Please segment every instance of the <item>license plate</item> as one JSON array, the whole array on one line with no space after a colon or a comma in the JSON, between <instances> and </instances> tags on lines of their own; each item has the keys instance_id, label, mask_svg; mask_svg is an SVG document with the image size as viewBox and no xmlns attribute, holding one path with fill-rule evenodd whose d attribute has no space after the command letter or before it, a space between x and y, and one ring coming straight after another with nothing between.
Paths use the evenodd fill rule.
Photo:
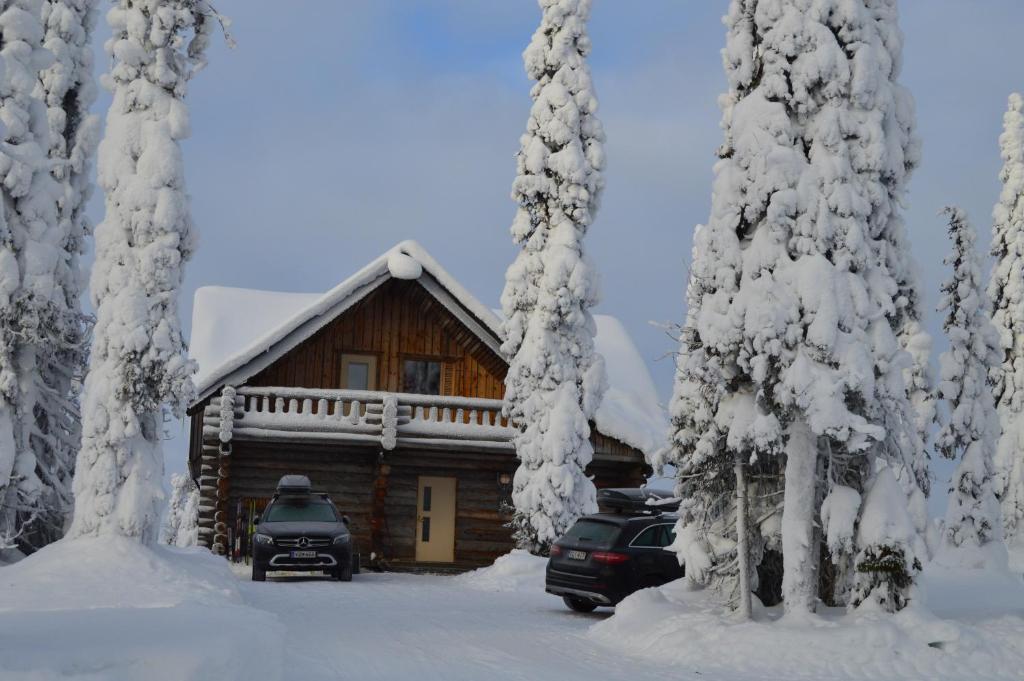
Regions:
<instances>
[{"instance_id":1,"label":"license plate","mask_svg":"<svg viewBox=\"0 0 1024 681\"><path fill-rule=\"evenodd\" d=\"M291 558L315 558L317 554L315 551L291 551Z\"/></svg>"},{"instance_id":2,"label":"license plate","mask_svg":"<svg viewBox=\"0 0 1024 681\"><path fill-rule=\"evenodd\" d=\"M582 561L587 559L587 552L583 551L574 550L570 550L567 555L569 559Z\"/></svg>"}]
</instances>

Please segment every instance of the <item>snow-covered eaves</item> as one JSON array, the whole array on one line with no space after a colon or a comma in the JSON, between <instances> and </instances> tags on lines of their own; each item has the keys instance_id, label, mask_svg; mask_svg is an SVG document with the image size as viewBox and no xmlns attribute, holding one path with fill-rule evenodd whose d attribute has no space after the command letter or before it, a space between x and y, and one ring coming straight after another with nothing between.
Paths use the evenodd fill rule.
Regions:
<instances>
[{"instance_id":1,"label":"snow-covered eaves","mask_svg":"<svg viewBox=\"0 0 1024 681\"><path fill-rule=\"evenodd\" d=\"M198 288L194 301L190 355L200 366L195 376L198 403L226 384L241 385L391 278L419 281L425 288L500 356L499 346L503 337L501 318L475 298L417 243L405 240L326 293L289 293L214 286ZM595 315L597 326L596 348L605 358L610 387L594 418L598 431L642 451L649 456L663 446L669 425L646 365L620 321L607 315Z\"/></svg>"}]
</instances>

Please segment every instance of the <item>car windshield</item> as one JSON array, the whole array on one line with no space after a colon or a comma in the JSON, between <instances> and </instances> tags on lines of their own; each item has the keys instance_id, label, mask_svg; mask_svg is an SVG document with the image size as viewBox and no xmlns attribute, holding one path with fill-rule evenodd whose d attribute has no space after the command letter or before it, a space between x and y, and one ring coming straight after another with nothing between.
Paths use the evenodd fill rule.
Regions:
<instances>
[{"instance_id":1,"label":"car windshield","mask_svg":"<svg viewBox=\"0 0 1024 681\"><path fill-rule=\"evenodd\" d=\"M330 504L319 502L310 503L277 501L269 507L263 518L263 522L337 522L337 517L334 510Z\"/></svg>"},{"instance_id":2,"label":"car windshield","mask_svg":"<svg viewBox=\"0 0 1024 681\"><path fill-rule=\"evenodd\" d=\"M620 527L614 524L589 520L580 520L566 533L565 538L575 539L576 541L596 544L601 545L608 545L613 544L620 532Z\"/></svg>"}]
</instances>

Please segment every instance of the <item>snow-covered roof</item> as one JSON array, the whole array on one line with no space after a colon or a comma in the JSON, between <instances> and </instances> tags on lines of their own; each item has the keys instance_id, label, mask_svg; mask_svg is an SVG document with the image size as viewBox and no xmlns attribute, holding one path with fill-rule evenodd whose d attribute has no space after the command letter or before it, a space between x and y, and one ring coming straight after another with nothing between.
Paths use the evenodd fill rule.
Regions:
<instances>
[{"instance_id":1,"label":"snow-covered roof","mask_svg":"<svg viewBox=\"0 0 1024 681\"><path fill-rule=\"evenodd\" d=\"M449 308L453 302L463 311L461 319L495 351L503 338L501 319L458 283L417 243L405 240L326 293L292 293L214 286L198 288L194 300L190 354L200 365L195 380L200 401L226 383L240 385L391 278L419 280L435 296L450 297ZM618 320L606 315L595 315L597 326L596 349L605 357L609 389L594 418L599 432L651 454L662 446L667 432L667 420L647 367L631 338Z\"/></svg>"}]
</instances>

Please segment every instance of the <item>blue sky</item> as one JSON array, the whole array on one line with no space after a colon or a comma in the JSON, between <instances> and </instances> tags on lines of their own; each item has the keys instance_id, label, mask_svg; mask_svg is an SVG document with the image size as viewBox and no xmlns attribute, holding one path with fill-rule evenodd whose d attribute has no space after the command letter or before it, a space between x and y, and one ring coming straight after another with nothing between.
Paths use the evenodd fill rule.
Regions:
<instances>
[{"instance_id":1,"label":"blue sky","mask_svg":"<svg viewBox=\"0 0 1024 681\"><path fill-rule=\"evenodd\" d=\"M195 287L214 284L295 291L323 291L401 239L417 239L484 302L496 306L506 268L516 253L507 230L516 207L509 197L516 149L531 105L520 56L540 18L533 0L287 0L217 0L218 9L233 20L234 50L215 40L208 69L194 78L189 94L193 135L185 144L188 183L201 247L189 266L183 298L183 322L188 326ZM590 61L607 136L607 188L586 245L604 280L600 311L621 317L638 344L665 400L671 389L673 340L651 323L683 319L683 292L693 226L708 219L714 149L721 143L717 98L725 85L719 55L727 0L595 0L590 28L594 51ZM903 79L916 98L924 160L911 181L906 215L929 309L934 308L947 245L939 208L950 202L964 206L987 242L1000 162L997 141L1008 93L1024 88L1019 46L1024 4L1018 0L905 0L900 4L905 41ZM168 471L183 470L186 432L178 427L168 445ZM942 350L940 319L933 313L928 324ZM91 209L94 221L102 219L102 200L97 196ZM110 97L103 95L95 110L104 114ZM97 72L109 62L97 51ZM940 490L949 466L939 465Z\"/></svg>"}]
</instances>

